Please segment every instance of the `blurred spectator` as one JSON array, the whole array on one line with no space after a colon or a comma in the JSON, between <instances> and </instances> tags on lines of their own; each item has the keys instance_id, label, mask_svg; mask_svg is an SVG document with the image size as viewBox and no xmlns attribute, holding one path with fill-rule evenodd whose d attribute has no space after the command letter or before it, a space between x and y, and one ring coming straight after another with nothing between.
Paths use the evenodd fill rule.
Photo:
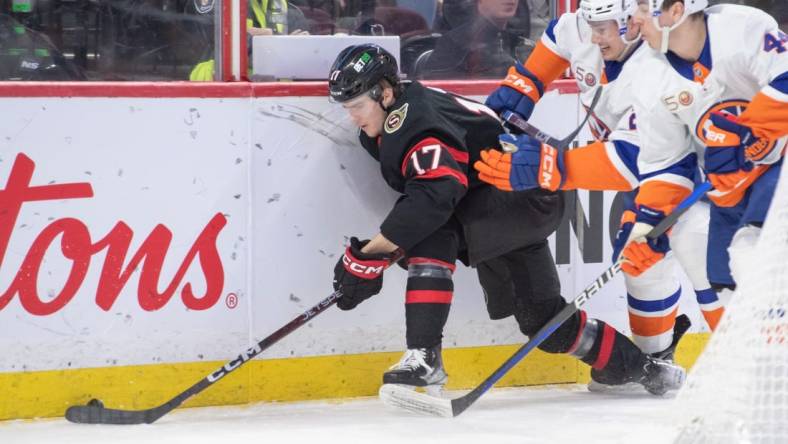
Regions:
<instances>
[{"instance_id":1,"label":"blurred spectator","mask_svg":"<svg viewBox=\"0 0 788 444\"><path fill-rule=\"evenodd\" d=\"M543 34L549 23L553 18L550 13L550 5L553 0L527 0L527 7L530 12L530 36L534 36L537 38Z\"/></svg>"},{"instance_id":2,"label":"blurred spectator","mask_svg":"<svg viewBox=\"0 0 788 444\"><path fill-rule=\"evenodd\" d=\"M336 29L335 17L339 17L344 9L344 0L291 0L290 4L298 7L304 15L308 22L309 26L308 31L312 34L326 35L335 33Z\"/></svg>"},{"instance_id":3,"label":"blurred spectator","mask_svg":"<svg viewBox=\"0 0 788 444\"><path fill-rule=\"evenodd\" d=\"M443 0L439 12L439 16L435 19L434 31L444 33L474 20L477 16L478 0ZM519 0L515 15L509 19L507 26L510 29L515 29L526 37L530 37L531 22L535 19L543 20L546 22L550 20L549 11L549 3L556 0Z\"/></svg>"},{"instance_id":4,"label":"blurred spectator","mask_svg":"<svg viewBox=\"0 0 788 444\"><path fill-rule=\"evenodd\" d=\"M424 64L423 72L418 74L424 78L497 78L505 76L508 67L518 61L525 59L533 47L533 43L528 38L528 27L521 24L529 22L527 11L518 21L521 25L517 27L512 26L519 7L524 7L526 3L515 0L476 0L476 15L472 20L458 25L452 21L452 16L444 9L444 17L453 28L444 34L437 42L435 49ZM445 8L450 4L446 3Z\"/></svg>"},{"instance_id":5,"label":"blurred spectator","mask_svg":"<svg viewBox=\"0 0 788 444\"><path fill-rule=\"evenodd\" d=\"M430 27L424 17L417 12L406 8L386 6L379 6L374 9L374 15L371 19L370 32L364 32L359 30L361 34L382 35L399 35L402 41L412 36L430 34Z\"/></svg>"},{"instance_id":6,"label":"blurred spectator","mask_svg":"<svg viewBox=\"0 0 788 444\"><path fill-rule=\"evenodd\" d=\"M304 15L297 6L291 5L286 0L249 0L247 23L247 34L248 42L247 47L250 54L252 49L251 36L263 35L308 34L308 23ZM189 81L213 81L215 60L211 59L199 63L191 70ZM211 17L210 24L214 23L212 19L215 4L215 0L192 0L194 11L198 14ZM213 45L211 44L206 58L211 56L213 52ZM208 41L213 42L212 38Z\"/></svg>"},{"instance_id":7,"label":"blurred spectator","mask_svg":"<svg viewBox=\"0 0 788 444\"><path fill-rule=\"evenodd\" d=\"M435 22L434 31L444 33L450 30L472 21L476 14L476 0L443 0L439 15Z\"/></svg>"},{"instance_id":8,"label":"blurred spectator","mask_svg":"<svg viewBox=\"0 0 788 444\"><path fill-rule=\"evenodd\" d=\"M437 10L438 2L437 0L397 0L397 6L399 7L409 9L419 13L423 17L430 28L432 28L435 18Z\"/></svg>"},{"instance_id":9,"label":"blurred spectator","mask_svg":"<svg viewBox=\"0 0 788 444\"><path fill-rule=\"evenodd\" d=\"M61 52L55 47L47 36L27 27L9 15L0 14L0 80L22 80L45 81L70 80L87 80L81 68L65 58Z\"/></svg>"},{"instance_id":10,"label":"blurred spectator","mask_svg":"<svg viewBox=\"0 0 788 444\"><path fill-rule=\"evenodd\" d=\"M249 4L247 22L247 32L251 35L271 35L276 34L280 35L308 33L309 25L304 15L298 7L284 0L249 0Z\"/></svg>"}]
</instances>

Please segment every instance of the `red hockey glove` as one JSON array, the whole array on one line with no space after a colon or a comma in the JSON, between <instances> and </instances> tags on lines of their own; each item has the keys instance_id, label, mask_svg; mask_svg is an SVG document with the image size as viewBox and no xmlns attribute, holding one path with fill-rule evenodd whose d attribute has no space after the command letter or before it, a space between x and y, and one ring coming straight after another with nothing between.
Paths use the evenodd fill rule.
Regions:
<instances>
[{"instance_id":1,"label":"red hockey glove","mask_svg":"<svg viewBox=\"0 0 788 444\"><path fill-rule=\"evenodd\" d=\"M354 236L350 240L350 245L335 266L333 285L334 291L342 291L342 296L337 302L337 306L343 310L350 310L354 308L360 303L381 291L382 287L383 273L398 255L388 253L367 254L360 251L370 240L361 241Z\"/></svg>"}]
</instances>

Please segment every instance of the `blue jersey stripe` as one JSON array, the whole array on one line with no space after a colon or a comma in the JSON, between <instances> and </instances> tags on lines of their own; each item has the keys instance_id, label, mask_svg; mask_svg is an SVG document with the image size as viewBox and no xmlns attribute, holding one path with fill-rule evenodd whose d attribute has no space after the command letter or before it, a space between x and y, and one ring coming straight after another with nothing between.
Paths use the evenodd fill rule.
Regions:
<instances>
[{"instance_id":1,"label":"blue jersey stripe","mask_svg":"<svg viewBox=\"0 0 788 444\"><path fill-rule=\"evenodd\" d=\"M694 153L688 155L684 158L670 166L664 169L641 175L641 181L656 176L664 174L674 174L682 176L694 182L695 177L698 164L697 157L698 156Z\"/></svg>"},{"instance_id":2,"label":"blue jersey stripe","mask_svg":"<svg viewBox=\"0 0 788 444\"><path fill-rule=\"evenodd\" d=\"M710 288L705 290L696 290L697 303L701 304L707 304L715 302L719 300L716 291Z\"/></svg>"},{"instance_id":3,"label":"blue jersey stripe","mask_svg":"<svg viewBox=\"0 0 788 444\"><path fill-rule=\"evenodd\" d=\"M557 19L552 19L549 23L545 31L545 33L548 37L553 43L557 43L557 41L554 33L554 29L558 21Z\"/></svg>"},{"instance_id":4,"label":"blue jersey stripe","mask_svg":"<svg viewBox=\"0 0 788 444\"><path fill-rule=\"evenodd\" d=\"M629 307L644 312L659 312L670 308L676 305L679 299L681 292L681 287L676 292L667 298L662 300L646 301L637 299L627 293L627 298Z\"/></svg>"},{"instance_id":5,"label":"blue jersey stripe","mask_svg":"<svg viewBox=\"0 0 788 444\"><path fill-rule=\"evenodd\" d=\"M621 140L613 140L613 144L615 148L617 155L629 170L635 177L640 177L637 164L637 160L639 153L639 148L637 145Z\"/></svg>"},{"instance_id":6,"label":"blue jersey stripe","mask_svg":"<svg viewBox=\"0 0 788 444\"><path fill-rule=\"evenodd\" d=\"M781 92L781 93L788 94L788 72L785 72L770 82L769 86Z\"/></svg>"}]
</instances>

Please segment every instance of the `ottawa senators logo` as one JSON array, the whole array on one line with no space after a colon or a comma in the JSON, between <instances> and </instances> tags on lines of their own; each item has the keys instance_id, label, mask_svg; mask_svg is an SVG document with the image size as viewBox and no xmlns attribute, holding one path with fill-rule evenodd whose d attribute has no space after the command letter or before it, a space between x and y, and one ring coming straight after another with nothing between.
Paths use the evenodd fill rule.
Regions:
<instances>
[{"instance_id":1,"label":"ottawa senators logo","mask_svg":"<svg viewBox=\"0 0 788 444\"><path fill-rule=\"evenodd\" d=\"M731 99L719 102L711 106L699 119L696 126L696 135L702 142L705 145L719 146L721 141L720 138L724 138L724 135L714 130L714 126L709 116L714 112L719 112L728 113L737 116L741 115L747 108L750 101L738 99Z\"/></svg>"},{"instance_id":2,"label":"ottawa senators logo","mask_svg":"<svg viewBox=\"0 0 788 444\"><path fill-rule=\"evenodd\" d=\"M396 110L392 111L387 118L384 125L384 130L390 134L395 132L401 127L407 116L408 107L409 103L405 103L404 105Z\"/></svg>"}]
</instances>

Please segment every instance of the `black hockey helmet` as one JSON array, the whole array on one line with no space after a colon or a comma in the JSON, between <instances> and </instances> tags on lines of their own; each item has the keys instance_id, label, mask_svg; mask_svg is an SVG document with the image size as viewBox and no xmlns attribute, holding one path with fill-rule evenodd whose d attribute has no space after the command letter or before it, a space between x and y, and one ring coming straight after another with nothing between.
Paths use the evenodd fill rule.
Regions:
<instances>
[{"instance_id":1,"label":"black hockey helmet","mask_svg":"<svg viewBox=\"0 0 788 444\"><path fill-rule=\"evenodd\" d=\"M329 91L331 100L337 102L345 102L368 92L374 100L379 100L383 91L379 86L380 80L385 80L397 90L399 85L397 62L393 55L378 45L372 44L361 44L347 47L338 55L330 70L329 77Z\"/></svg>"}]
</instances>

